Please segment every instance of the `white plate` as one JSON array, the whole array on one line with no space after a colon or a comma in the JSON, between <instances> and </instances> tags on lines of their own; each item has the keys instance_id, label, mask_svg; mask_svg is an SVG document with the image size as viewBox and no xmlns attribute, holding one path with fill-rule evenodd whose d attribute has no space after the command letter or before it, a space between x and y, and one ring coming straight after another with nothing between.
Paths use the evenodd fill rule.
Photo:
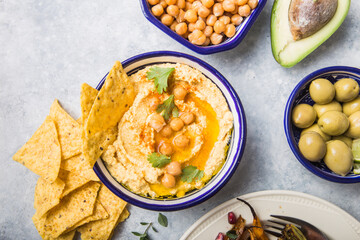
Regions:
<instances>
[{"instance_id":1,"label":"white plate","mask_svg":"<svg viewBox=\"0 0 360 240\"><path fill-rule=\"evenodd\" d=\"M262 221L271 219L270 214L285 215L302 219L314 225L326 234L331 239L360 240L360 222L343 210L336 206L322 199L306 194L292 191L276 190L271 190L252 193L238 197L245 200L251 204ZM214 240L219 232L225 233L232 228L227 221L227 213L233 211L236 216L242 215L246 222L252 224L252 216L248 207L244 204L236 199L232 199L222 204L203 216L189 228L180 240ZM277 239L273 237L269 239Z\"/></svg>"}]
</instances>

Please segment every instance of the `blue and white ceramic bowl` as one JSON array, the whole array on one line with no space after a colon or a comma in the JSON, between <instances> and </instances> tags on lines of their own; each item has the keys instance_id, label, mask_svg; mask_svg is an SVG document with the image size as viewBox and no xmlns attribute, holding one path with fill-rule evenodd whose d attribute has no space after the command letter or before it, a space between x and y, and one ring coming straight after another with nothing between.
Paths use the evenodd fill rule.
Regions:
<instances>
[{"instance_id":1,"label":"blue and white ceramic bowl","mask_svg":"<svg viewBox=\"0 0 360 240\"><path fill-rule=\"evenodd\" d=\"M309 86L312 81L318 78L323 78L327 79L333 83L342 78L351 78L355 80L360 84L360 69L343 66L336 66L332 67L329 67L318 70L310 74L300 81L291 94L287 102L284 118L284 125L286 137L290 147L296 157L303 166L316 175L324 179L335 182L344 183L355 183L360 182L360 175L356 175L351 173L345 176L341 176L334 173L329 169L326 166L323 162L317 163L313 163L307 160L300 152L298 146L301 130L293 125L291 118L292 109L298 104L305 103L313 105L314 103L309 94Z\"/></svg>"},{"instance_id":2,"label":"blue and white ceramic bowl","mask_svg":"<svg viewBox=\"0 0 360 240\"><path fill-rule=\"evenodd\" d=\"M246 18L243 23L236 27L236 34L232 37L227 39L223 42L217 45L203 46L199 46L191 43L186 39L182 37L173 31L167 26L166 26L158 19L152 14L149 3L145 0L140 0L142 11L145 17L153 24L165 33L178 42L190 49L200 54L211 54L232 49L236 47L244 38L263 9L265 5L267 0L259 0L258 6L252 12L249 17Z\"/></svg>"},{"instance_id":3,"label":"blue and white ceramic bowl","mask_svg":"<svg viewBox=\"0 0 360 240\"><path fill-rule=\"evenodd\" d=\"M198 204L208 199L221 189L228 181L235 171L241 159L245 147L246 137L246 121L243 108L239 98L235 91L226 79L215 69L208 64L201 60L192 56L176 52L162 51L141 54L126 60L122 62L125 71L130 75L149 65L164 63L183 63L199 70L212 81L221 90L227 101L234 118L234 126L231 138L230 145L226 161L221 169L202 189L191 192L180 198L168 199L152 199L135 194L120 184L112 177L101 159L98 160L94 167L94 170L102 182L115 194L124 200L136 206L152 210L163 211L172 211L187 208ZM97 89L101 88L105 80L106 75L98 85Z\"/></svg>"}]
</instances>

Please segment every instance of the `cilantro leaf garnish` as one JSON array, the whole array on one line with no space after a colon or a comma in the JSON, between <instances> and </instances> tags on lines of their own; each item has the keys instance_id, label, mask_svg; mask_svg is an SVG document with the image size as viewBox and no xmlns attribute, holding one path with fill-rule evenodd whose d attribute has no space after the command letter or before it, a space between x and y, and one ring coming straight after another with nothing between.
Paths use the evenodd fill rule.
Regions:
<instances>
[{"instance_id":1,"label":"cilantro leaf garnish","mask_svg":"<svg viewBox=\"0 0 360 240\"><path fill-rule=\"evenodd\" d=\"M174 117L179 117L179 109L175 106L172 111L173 118Z\"/></svg>"},{"instance_id":2,"label":"cilantro leaf garnish","mask_svg":"<svg viewBox=\"0 0 360 240\"><path fill-rule=\"evenodd\" d=\"M170 95L164 102L157 107L156 111L161 114L164 118L166 120L168 120L172 113L175 117L176 113L175 111L175 115L173 109L174 111L175 107L177 110L177 108L174 101L174 95ZM178 116L178 113L177 114Z\"/></svg>"},{"instance_id":3,"label":"cilantro leaf garnish","mask_svg":"<svg viewBox=\"0 0 360 240\"><path fill-rule=\"evenodd\" d=\"M166 165L171 162L171 161L170 157L167 156L162 154L156 153L150 153L152 154L148 155L147 160L151 163L154 168L161 168L165 166Z\"/></svg>"},{"instance_id":4,"label":"cilantro leaf garnish","mask_svg":"<svg viewBox=\"0 0 360 240\"><path fill-rule=\"evenodd\" d=\"M235 230L231 230L227 232L226 235L227 237L233 240L237 239L238 237L238 235L237 235Z\"/></svg>"},{"instance_id":5,"label":"cilantro leaf garnish","mask_svg":"<svg viewBox=\"0 0 360 240\"><path fill-rule=\"evenodd\" d=\"M168 225L168 221L166 216L160 213L159 212L158 219L159 224L165 227L169 226Z\"/></svg>"},{"instance_id":6,"label":"cilantro leaf garnish","mask_svg":"<svg viewBox=\"0 0 360 240\"><path fill-rule=\"evenodd\" d=\"M176 68L169 68L155 67L151 67L147 73L146 74L147 78L150 80L154 79L155 87L158 93L161 94L165 91L167 90L168 84L168 79L170 75L174 70Z\"/></svg>"},{"instance_id":7,"label":"cilantro leaf garnish","mask_svg":"<svg viewBox=\"0 0 360 240\"><path fill-rule=\"evenodd\" d=\"M204 173L203 171L198 169L194 166L190 166L192 165L188 166L183 169L182 170L181 180L184 182L186 182L190 183L195 180L199 180L203 177Z\"/></svg>"}]
</instances>

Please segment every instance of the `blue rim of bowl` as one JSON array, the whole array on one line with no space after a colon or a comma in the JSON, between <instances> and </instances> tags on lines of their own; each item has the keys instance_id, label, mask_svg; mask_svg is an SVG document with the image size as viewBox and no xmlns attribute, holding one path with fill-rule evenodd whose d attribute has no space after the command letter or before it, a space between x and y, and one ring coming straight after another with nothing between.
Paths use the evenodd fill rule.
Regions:
<instances>
[{"instance_id":1,"label":"blue rim of bowl","mask_svg":"<svg viewBox=\"0 0 360 240\"><path fill-rule=\"evenodd\" d=\"M206 69L218 78L218 79L225 87L230 94L235 104L235 109L239 116L240 121L239 140L236 147L234 158L229 160L233 162L224 176L217 184L214 188L210 189L199 196L184 203L162 206L160 200L158 204L149 204L130 197L117 189L114 185L109 182L96 162L93 169L103 184L119 197L125 201L141 208L158 211L175 211L191 207L201 203L213 196L228 182L236 170L240 162L244 152L246 141L247 130L246 127L246 118L244 110L239 97L236 92L227 80L214 68L205 62L197 58L190 55L172 51L155 51L137 55L122 62L123 67L125 68L129 65L138 61L148 58L163 56L168 56L185 58L195 62ZM102 80L101 80L96 88L99 90L102 86L106 78L107 73Z\"/></svg>"},{"instance_id":2,"label":"blue rim of bowl","mask_svg":"<svg viewBox=\"0 0 360 240\"><path fill-rule=\"evenodd\" d=\"M300 163L306 168L314 174L322 178L333 182L344 183L356 183L360 182L360 175L346 176L335 175L327 172L323 171L315 166L309 161L302 156L298 149L297 144L294 138L292 128L291 117L290 117L294 102L295 102L297 93L302 89L304 85L321 75L328 73L334 72L334 74L338 73L345 74L345 75L350 73L355 74L360 76L360 69L352 67L342 66L333 66L320 69L311 73L301 80L296 86L292 92L289 97L285 108L284 119L284 127L287 140L290 147L292 151Z\"/></svg>"},{"instance_id":3,"label":"blue rim of bowl","mask_svg":"<svg viewBox=\"0 0 360 240\"><path fill-rule=\"evenodd\" d=\"M191 43L187 40L171 30L170 28L166 26L158 19L152 14L147 0L140 0L140 4L144 15L150 22L169 36L181 44L195 52L206 55L229 50L234 48L241 42L248 32L263 9L266 4L267 0L259 0L258 6L251 12L250 16L247 17L242 24L240 24L237 28L236 34L231 38L226 39L224 42L218 45L204 46L198 46Z\"/></svg>"}]
</instances>

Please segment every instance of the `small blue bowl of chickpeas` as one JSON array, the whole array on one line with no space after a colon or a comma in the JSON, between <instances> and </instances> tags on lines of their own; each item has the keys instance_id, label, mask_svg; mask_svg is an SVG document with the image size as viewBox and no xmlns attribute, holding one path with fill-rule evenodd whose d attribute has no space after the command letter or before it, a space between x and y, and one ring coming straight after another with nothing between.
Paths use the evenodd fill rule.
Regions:
<instances>
[{"instance_id":1,"label":"small blue bowl of chickpeas","mask_svg":"<svg viewBox=\"0 0 360 240\"><path fill-rule=\"evenodd\" d=\"M360 77L360 69L346 66L336 66L320 69L308 75L298 83L292 92L287 102L284 117L284 127L287 140L292 151L298 160L303 166L316 175L324 179L335 182L344 183L356 183L360 182L359 166L358 162L360 158L356 158L354 154L354 143L360 139L360 97L359 93Z\"/></svg>"},{"instance_id":2,"label":"small blue bowl of chickpeas","mask_svg":"<svg viewBox=\"0 0 360 240\"><path fill-rule=\"evenodd\" d=\"M238 45L246 35L266 4L266 0L171 0L140 0L143 13L148 20L161 30L172 38L186 47L200 54L211 54L232 49Z\"/></svg>"}]
</instances>

